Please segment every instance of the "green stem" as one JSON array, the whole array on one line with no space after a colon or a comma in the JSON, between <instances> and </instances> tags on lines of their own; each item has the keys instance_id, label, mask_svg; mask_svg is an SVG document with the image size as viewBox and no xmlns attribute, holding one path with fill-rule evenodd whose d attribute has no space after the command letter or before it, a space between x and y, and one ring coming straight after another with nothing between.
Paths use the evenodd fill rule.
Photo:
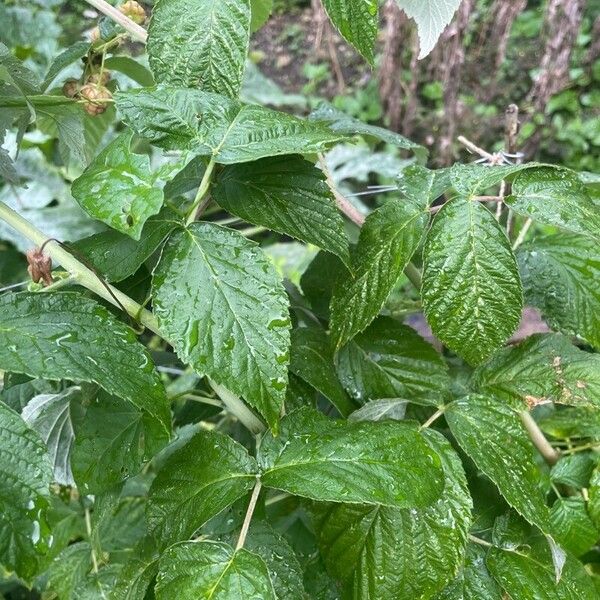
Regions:
<instances>
[{"instance_id":1,"label":"green stem","mask_svg":"<svg viewBox=\"0 0 600 600\"><path fill-rule=\"evenodd\" d=\"M409 262L404 269L404 273L416 289L420 292L422 285L422 278L421 273L417 267L411 262Z\"/></svg>"},{"instance_id":2,"label":"green stem","mask_svg":"<svg viewBox=\"0 0 600 600\"><path fill-rule=\"evenodd\" d=\"M220 398L229 411L233 413L248 430L255 434L258 434L265 431L265 426L243 402L240 398L223 386L215 382L209 378L208 381L212 388Z\"/></svg>"},{"instance_id":3,"label":"green stem","mask_svg":"<svg viewBox=\"0 0 600 600\"><path fill-rule=\"evenodd\" d=\"M51 239L4 203L0 202L0 218L40 248L44 244L44 250L54 261L58 263L76 279L77 283L98 295L110 303L125 310L132 318L136 319L146 327L168 342L168 338L161 333L156 317L149 311L113 286L100 280L97 274L83 264L59 244ZM228 410L238 418L254 434L265 430L264 425L247 407L240 398L222 386L210 383L223 401Z\"/></svg>"},{"instance_id":4,"label":"green stem","mask_svg":"<svg viewBox=\"0 0 600 600\"><path fill-rule=\"evenodd\" d=\"M205 171L193 203L188 213L186 221L186 225L190 225L196 218L196 214L208 191L210 186L211 180L215 165L214 158L210 160Z\"/></svg>"},{"instance_id":5,"label":"green stem","mask_svg":"<svg viewBox=\"0 0 600 600\"><path fill-rule=\"evenodd\" d=\"M5 204L0 201L0 218L6 222L39 247L45 244L44 250L54 261L58 263L75 278L79 284L93 292L115 306L124 308L127 313L134 318L138 317L140 322L146 327L160 336L157 320L153 314L116 288L100 280L97 274L83 264L57 242L52 240L45 234Z\"/></svg>"},{"instance_id":6,"label":"green stem","mask_svg":"<svg viewBox=\"0 0 600 600\"><path fill-rule=\"evenodd\" d=\"M250 500L249 504L236 547L236 551L241 549L244 545L252 518L257 502L262 485L261 480L257 477Z\"/></svg>"},{"instance_id":7,"label":"green stem","mask_svg":"<svg viewBox=\"0 0 600 600\"><path fill-rule=\"evenodd\" d=\"M524 410L519 413L522 421L532 442L546 461L548 465L552 466L559 460L560 454L556 449L552 447L535 421L528 410Z\"/></svg>"}]
</instances>

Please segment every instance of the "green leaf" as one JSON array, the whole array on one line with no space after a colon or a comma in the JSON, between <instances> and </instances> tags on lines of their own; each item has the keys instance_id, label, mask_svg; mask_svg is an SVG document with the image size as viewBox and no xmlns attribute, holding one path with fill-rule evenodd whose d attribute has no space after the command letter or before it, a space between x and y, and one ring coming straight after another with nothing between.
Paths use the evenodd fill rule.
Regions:
<instances>
[{"instance_id":1,"label":"green leaf","mask_svg":"<svg viewBox=\"0 0 600 600\"><path fill-rule=\"evenodd\" d=\"M403 150L409 150L413 152L420 162L425 162L428 154L427 149L420 145L397 133L381 127L370 125L350 116L327 102L321 102L310 114L309 119L315 121L320 121L328 124L329 128L336 133L346 135L361 135L375 138L376 140L385 142ZM340 0L343 2L351 2L351 0Z\"/></svg>"},{"instance_id":2,"label":"green leaf","mask_svg":"<svg viewBox=\"0 0 600 600\"><path fill-rule=\"evenodd\" d=\"M550 551L543 552L538 549L534 552L528 552L524 549L492 548L488 553L486 559L487 566L494 577L511 598L538 600L591 600L597 597L592 581L581 563L575 559L568 556L562 571L562 576L557 584L553 562L550 556Z\"/></svg>"},{"instance_id":3,"label":"green leaf","mask_svg":"<svg viewBox=\"0 0 600 600\"><path fill-rule=\"evenodd\" d=\"M329 339L325 331L317 328L301 328L293 330L291 336L290 371L308 383L326 397L337 409L342 416L347 417L355 408L341 385L335 370L332 352Z\"/></svg>"},{"instance_id":4,"label":"green leaf","mask_svg":"<svg viewBox=\"0 0 600 600\"><path fill-rule=\"evenodd\" d=\"M122 565L114 564L109 564L102 567L96 572L91 573L74 589L70 600L95 600L107 598L114 586L118 574Z\"/></svg>"},{"instance_id":5,"label":"green leaf","mask_svg":"<svg viewBox=\"0 0 600 600\"><path fill-rule=\"evenodd\" d=\"M222 173L213 191L213 197L225 210L247 221L315 245L339 256L344 263L349 263L348 242L344 228L344 223L322 172L309 162L297 156L264 159L257 162L228 167Z\"/></svg>"},{"instance_id":6,"label":"green leaf","mask_svg":"<svg viewBox=\"0 0 600 600\"><path fill-rule=\"evenodd\" d=\"M27 424L39 434L48 451L53 469L53 481L63 485L74 485L70 462L71 454L71 448L74 437L71 409L71 400L81 392L80 388L72 387L56 394L40 394L32 398L24 408L22 412L22 417Z\"/></svg>"},{"instance_id":7,"label":"green leaf","mask_svg":"<svg viewBox=\"0 0 600 600\"><path fill-rule=\"evenodd\" d=\"M147 537L142 539L136 547L128 561L123 565L110 596L110 600L145 600L147 597L147 592L154 580L158 571L158 562L159 556L154 543L151 538Z\"/></svg>"},{"instance_id":8,"label":"green leaf","mask_svg":"<svg viewBox=\"0 0 600 600\"><path fill-rule=\"evenodd\" d=\"M494 166L477 164L473 163L469 164L456 163L449 170L449 175L452 186L460 195L469 196L473 196L485 193L490 188L497 185L503 180L508 178L526 169L537 166L536 163L530 163L518 165L510 165Z\"/></svg>"},{"instance_id":9,"label":"green leaf","mask_svg":"<svg viewBox=\"0 0 600 600\"><path fill-rule=\"evenodd\" d=\"M433 49L438 39L446 27L451 21L460 4L460 0L396 0L400 8L405 11L408 16L414 20L418 28L420 45L419 60L428 55Z\"/></svg>"},{"instance_id":10,"label":"green leaf","mask_svg":"<svg viewBox=\"0 0 600 600\"><path fill-rule=\"evenodd\" d=\"M579 453L575 454L562 456L552 468L550 473L552 481L556 483L561 483L578 489L587 488L595 465L594 459L587 453Z\"/></svg>"},{"instance_id":11,"label":"green leaf","mask_svg":"<svg viewBox=\"0 0 600 600\"><path fill-rule=\"evenodd\" d=\"M251 31L255 32L261 28L268 20L273 8L273 0L250 0L252 18L251 19Z\"/></svg>"},{"instance_id":12,"label":"green leaf","mask_svg":"<svg viewBox=\"0 0 600 600\"><path fill-rule=\"evenodd\" d=\"M558 498L550 512L550 517L553 529L556 533L557 541L565 550L576 556L581 556L591 549L595 544L600 536L600 532L596 528L587 511L585 501L580 497Z\"/></svg>"},{"instance_id":13,"label":"green leaf","mask_svg":"<svg viewBox=\"0 0 600 600\"><path fill-rule=\"evenodd\" d=\"M27 96L40 93L40 86L38 77L19 60L13 56L12 52L4 43L0 42L0 81L7 81L12 84L25 96Z\"/></svg>"},{"instance_id":14,"label":"green leaf","mask_svg":"<svg viewBox=\"0 0 600 600\"><path fill-rule=\"evenodd\" d=\"M467 552L463 568L455 580L434 597L434 600L503 600L502 592L494 580L489 573L485 565L485 551L478 546L470 543L467 547Z\"/></svg>"},{"instance_id":15,"label":"green leaf","mask_svg":"<svg viewBox=\"0 0 600 600\"><path fill-rule=\"evenodd\" d=\"M515 398L531 404L537 404L544 400L550 400L556 403L583 406L600 406L600 355L585 352L572 345L569 339L559 334L537 334L529 337L517 346L501 350L473 373L473 383L482 390L508 398Z\"/></svg>"},{"instance_id":16,"label":"green leaf","mask_svg":"<svg viewBox=\"0 0 600 600\"><path fill-rule=\"evenodd\" d=\"M450 386L447 367L443 359L435 349L411 328L389 317L377 317L371 325L340 350L337 356L337 369L342 383L350 395L361 404L377 399L398 398L418 403L438 405L442 404Z\"/></svg>"},{"instance_id":17,"label":"green leaf","mask_svg":"<svg viewBox=\"0 0 600 600\"><path fill-rule=\"evenodd\" d=\"M170 431L170 413L165 391L148 352L137 340L133 331L110 314L107 309L77 293L40 294L21 293L3 295L0 299L0 369L53 380L66 379L97 383L108 392L131 402L139 408L145 410L162 424L166 431Z\"/></svg>"},{"instance_id":18,"label":"green leaf","mask_svg":"<svg viewBox=\"0 0 600 600\"><path fill-rule=\"evenodd\" d=\"M150 489L147 512L148 523L162 547L189 537L208 520L222 511L253 488L258 470L255 460L249 456L245 448L226 435L201 431L169 457L159 472Z\"/></svg>"},{"instance_id":19,"label":"green leaf","mask_svg":"<svg viewBox=\"0 0 600 600\"><path fill-rule=\"evenodd\" d=\"M302 574L302 570L294 551L286 539L265 522L253 520L245 542L245 548L261 557L267 566L277 599L294 600L301 600L305 599Z\"/></svg>"},{"instance_id":20,"label":"green leaf","mask_svg":"<svg viewBox=\"0 0 600 600\"><path fill-rule=\"evenodd\" d=\"M37 121L37 126L45 133L57 138L59 143L59 152L64 163L68 165L72 161L83 165L87 164L89 149L86 145L86 141L83 110L77 104L65 105L51 105L36 107Z\"/></svg>"},{"instance_id":21,"label":"green leaf","mask_svg":"<svg viewBox=\"0 0 600 600\"><path fill-rule=\"evenodd\" d=\"M374 64L374 46L378 30L378 0L362 0L358 2L351 0L322 0L325 9L330 19L343 38L347 41L372 65Z\"/></svg>"},{"instance_id":22,"label":"green leaf","mask_svg":"<svg viewBox=\"0 0 600 600\"><path fill-rule=\"evenodd\" d=\"M160 214L149 218L144 227L139 241L133 240L130 236L113 230L109 230L98 233L80 240L73 245L77 252L83 254L88 262L110 282L119 282L134 274L161 246L170 233L177 227L181 226L181 220L170 209L163 209Z\"/></svg>"},{"instance_id":23,"label":"green leaf","mask_svg":"<svg viewBox=\"0 0 600 600\"><path fill-rule=\"evenodd\" d=\"M331 303L331 325L332 337L336 348L340 348L358 333L366 328L377 315L383 306L396 282L418 246L423 234L428 218L428 213L420 206L407 201L391 200L370 214L361 229L358 245L353 253L352 276L348 278L342 277L336 283Z\"/></svg>"},{"instance_id":24,"label":"green leaf","mask_svg":"<svg viewBox=\"0 0 600 600\"><path fill-rule=\"evenodd\" d=\"M239 96L249 44L251 15L250 0L161 0L154 5L148 32L147 48L151 67L157 82L182 87L197 88L235 98Z\"/></svg>"},{"instance_id":25,"label":"green leaf","mask_svg":"<svg viewBox=\"0 0 600 600\"><path fill-rule=\"evenodd\" d=\"M505 404L490 397L479 395L472 395L450 403L445 413L446 419L453 434L461 447L483 473L493 481L509 504L528 521L538 527L544 532L549 532L549 510L545 503L545 496L540 486L542 475L536 460L536 451L526 432L518 414Z\"/></svg>"},{"instance_id":26,"label":"green leaf","mask_svg":"<svg viewBox=\"0 0 600 600\"><path fill-rule=\"evenodd\" d=\"M41 91L46 91L63 69L64 69L87 54L91 46L90 42L82 41L78 41L65 50L54 59L49 68L41 85Z\"/></svg>"},{"instance_id":27,"label":"green leaf","mask_svg":"<svg viewBox=\"0 0 600 600\"><path fill-rule=\"evenodd\" d=\"M289 332L290 322L285 291L273 265L258 246L235 231L208 223L194 223L187 229L175 232L167 242L153 278L153 294L154 310L163 331L185 363L191 364L199 374L209 376L235 393L242 396L263 415L271 427L276 427L285 396L289 355Z\"/></svg>"},{"instance_id":28,"label":"green leaf","mask_svg":"<svg viewBox=\"0 0 600 600\"><path fill-rule=\"evenodd\" d=\"M453 578L463 561L468 531L471 523L471 501L464 472L460 460L448 442L437 432L428 429L424 434L428 442L441 456L445 477L444 491L436 503L425 509L398 509L379 506L360 506L344 504L318 505L316 509L318 517L316 525L319 545L328 570L335 578L344 581L348 598L428 598Z\"/></svg>"},{"instance_id":29,"label":"green leaf","mask_svg":"<svg viewBox=\"0 0 600 600\"><path fill-rule=\"evenodd\" d=\"M424 507L439 499L444 479L440 457L430 447L414 425L395 421L371 422L335 421L310 408L301 408L282 419L280 435L276 438L267 432L261 443L258 460L263 472L261 479L264 485L316 500L337 502L379 504L398 507Z\"/></svg>"},{"instance_id":30,"label":"green leaf","mask_svg":"<svg viewBox=\"0 0 600 600\"><path fill-rule=\"evenodd\" d=\"M600 529L600 467L596 467L590 480L589 487L589 495L588 510L590 517L597 528Z\"/></svg>"},{"instance_id":31,"label":"green leaf","mask_svg":"<svg viewBox=\"0 0 600 600\"><path fill-rule=\"evenodd\" d=\"M258 555L243 549L235 550L227 544L209 541L179 543L168 548L161 558L155 593L157 600L195 600L199 598L205 598L213 600L277 600L266 564Z\"/></svg>"},{"instance_id":32,"label":"green leaf","mask_svg":"<svg viewBox=\"0 0 600 600\"><path fill-rule=\"evenodd\" d=\"M183 150L189 149L202 156L211 156L218 164L230 164L253 161L270 156L313 153L324 151L328 145L343 138L322 124L308 121L256 105L246 105L220 95L189 89L163 87L159 88L144 88L115 94L115 100L125 122L139 134L158 146L166 149Z\"/></svg>"},{"instance_id":33,"label":"green leaf","mask_svg":"<svg viewBox=\"0 0 600 600\"><path fill-rule=\"evenodd\" d=\"M387 419L403 420L405 416L407 401L396 399L371 400L349 416L349 420L360 421L377 421Z\"/></svg>"},{"instance_id":34,"label":"green leaf","mask_svg":"<svg viewBox=\"0 0 600 600\"><path fill-rule=\"evenodd\" d=\"M19 415L0 402L0 455L4 458L0 464L0 562L5 568L15 571L25 580L29 580L37 571L38 554L45 552L48 547L48 531L45 519L50 496L49 487L52 477L51 465L44 445L37 433L30 429Z\"/></svg>"},{"instance_id":35,"label":"green leaf","mask_svg":"<svg viewBox=\"0 0 600 600\"><path fill-rule=\"evenodd\" d=\"M120 135L105 148L93 161L79 178L74 181L71 190L74 198L88 214L115 229L130 236L135 240L139 240L145 223L149 217L158 213L162 206L164 199L163 191L157 184L156 177L151 173L149 156L132 153L130 149L133 133L129 131Z\"/></svg>"},{"instance_id":36,"label":"green leaf","mask_svg":"<svg viewBox=\"0 0 600 600\"><path fill-rule=\"evenodd\" d=\"M311 262L302 275L300 282L303 294L310 303L312 309L315 314L323 319L328 320L329 316L329 308L334 286L340 276L349 273L339 258L331 253L320 251Z\"/></svg>"},{"instance_id":37,"label":"green leaf","mask_svg":"<svg viewBox=\"0 0 600 600\"><path fill-rule=\"evenodd\" d=\"M600 209L590 197L584 185L579 179L576 173L566 170L559 170L552 168L540 168L522 172L515 179L512 186L512 195L506 199L507 204L516 212L541 223L558 226L572 232L587 235L596 240L600 240Z\"/></svg>"},{"instance_id":38,"label":"green leaf","mask_svg":"<svg viewBox=\"0 0 600 600\"><path fill-rule=\"evenodd\" d=\"M561 233L543 237L522 246L517 255L527 303L539 308L547 322L554 328L571 335L577 335L600 349L600 290L598 284L600 280L600 249L597 241L582 235Z\"/></svg>"},{"instance_id":39,"label":"green leaf","mask_svg":"<svg viewBox=\"0 0 600 600\"><path fill-rule=\"evenodd\" d=\"M72 598L73 591L85 578L90 569L91 563L91 547L88 542L80 541L65 548L54 560L50 565L46 572L48 578L46 586L46 591L50 591L57 595L58 598L63 599Z\"/></svg>"},{"instance_id":40,"label":"green leaf","mask_svg":"<svg viewBox=\"0 0 600 600\"><path fill-rule=\"evenodd\" d=\"M471 364L477 364L485 360L508 339L520 322L523 303L521 285L517 265L508 240L491 213L480 203L458 197L441 208L425 240L422 297L424 313L435 335L446 345Z\"/></svg>"},{"instance_id":41,"label":"green leaf","mask_svg":"<svg viewBox=\"0 0 600 600\"><path fill-rule=\"evenodd\" d=\"M146 87L150 87L156 84L155 83L152 73L143 65L132 57L126 56L110 56L105 59L104 64L105 68L122 73L140 85Z\"/></svg>"},{"instance_id":42,"label":"green leaf","mask_svg":"<svg viewBox=\"0 0 600 600\"><path fill-rule=\"evenodd\" d=\"M128 478L138 473L144 461L148 459L168 441L162 428L157 430L156 422L130 403L101 392L96 399L87 405L84 412L76 417L73 423L75 438L72 450L71 463L75 480L79 489L86 494L97 494L109 490Z\"/></svg>"}]
</instances>

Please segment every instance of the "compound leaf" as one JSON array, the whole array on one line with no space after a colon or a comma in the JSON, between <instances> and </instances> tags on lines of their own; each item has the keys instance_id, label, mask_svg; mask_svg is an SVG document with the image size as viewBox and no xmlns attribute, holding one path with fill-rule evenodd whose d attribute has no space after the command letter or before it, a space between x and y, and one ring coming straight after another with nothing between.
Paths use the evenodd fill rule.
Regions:
<instances>
[{"instance_id":1,"label":"compound leaf","mask_svg":"<svg viewBox=\"0 0 600 600\"><path fill-rule=\"evenodd\" d=\"M211 157L219 164L230 164L247 162L270 156L313 153L324 151L328 145L344 137L333 132L323 124L304 120L293 116L256 105L247 105L221 95L190 89L167 87L154 88L143 88L117 93L115 99L124 121L140 135L160 147L173 150L192 150L198 155Z\"/></svg>"},{"instance_id":2,"label":"compound leaf","mask_svg":"<svg viewBox=\"0 0 600 600\"><path fill-rule=\"evenodd\" d=\"M418 509L399 509L386 507L343 504L316 505L318 542L328 570L335 578L344 582L350 598L418 598L429 597L453 578L463 561L468 531L471 521L471 501L464 472L460 460L448 442L437 432L428 429L424 434L427 441L441 456L445 477L445 482L441 497L430 507Z\"/></svg>"}]
</instances>

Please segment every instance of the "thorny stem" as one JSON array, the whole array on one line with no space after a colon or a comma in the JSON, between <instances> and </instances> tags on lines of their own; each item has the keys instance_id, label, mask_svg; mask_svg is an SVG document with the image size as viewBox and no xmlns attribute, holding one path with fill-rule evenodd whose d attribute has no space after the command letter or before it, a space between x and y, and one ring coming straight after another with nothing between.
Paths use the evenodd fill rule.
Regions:
<instances>
[{"instance_id":1,"label":"thorny stem","mask_svg":"<svg viewBox=\"0 0 600 600\"><path fill-rule=\"evenodd\" d=\"M215 166L215 161L213 157L210 161L205 171L193 203L188 213L186 221L186 225L190 225L196 218L199 212L201 212L201 207L206 207L207 199L207 195L210 185L212 176Z\"/></svg>"},{"instance_id":2,"label":"thorny stem","mask_svg":"<svg viewBox=\"0 0 600 600\"><path fill-rule=\"evenodd\" d=\"M39 247L44 246L44 250L54 261L58 263L76 279L77 283L114 305L125 310L132 318L136 319L150 330L168 342L168 338L161 332L156 317L149 311L113 286L100 280L97 274L83 264L74 256L55 241L51 240L41 231L5 204L0 201L0 218L28 239ZM221 398L229 411L254 433L264 430L264 425L246 406L240 398L222 386L216 386L211 383L213 388Z\"/></svg>"},{"instance_id":3,"label":"thorny stem","mask_svg":"<svg viewBox=\"0 0 600 600\"><path fill-rule=\"evenodd\" d=\"M235 550L237 551L243 548L252 518L257 502L262 485L260 479L257 477L252 493L248 507L240 533Z\"/></svg>"},{"instance_id":4,"label":"thorny stem","mask_svg":"<svg viewBox=\"0 0 600 600\"><path fill-rule=\"evenodd\" d=\"M121 26L134 38L143 43L146 43L147 39L147 33L145 29L133 21L114 7L109 4L104 0L84 0L89 4Z\"/></svg>"},{"instance_id":5,"label":"thorny stem","mask_svg":"<svg viewBox=\"0 0 600 600\"><path fill-rule=\"evenodd\" d=\"M528 433L531 440L545 460L550 466L556 464L560 457L560 453L552 447L527 409L519 412L522 421Z\"/></svg>"}]
</instances>

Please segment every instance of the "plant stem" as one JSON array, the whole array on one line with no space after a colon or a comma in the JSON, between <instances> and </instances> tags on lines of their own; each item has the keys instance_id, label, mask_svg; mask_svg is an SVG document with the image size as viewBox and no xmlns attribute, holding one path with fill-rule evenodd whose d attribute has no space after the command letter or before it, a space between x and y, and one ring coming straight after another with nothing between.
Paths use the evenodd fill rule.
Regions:
<instances>
[{"instance_id":1,"label":"plant stem","mask_svg":"<svg viewBox=\"0 0 600 600\"><path fill-rule=\"evenodd\" d=\"M523 242L533 222L531 218L528 218L523 225L512 247L512 250L515 251Z\"/></svg>"},{"instance_id":2,"label":"plant stem","mask_svg":"<svg viewBox=\"0 0 600 600\"><path fill-rule=\"evenodd\" d=\"M211 387L221 399L229 411L233 413L250 432L257 434L265 431L266 427L243 402L239 397L223 386L215 382L209 378L208 381Z\"/></svg>"},{"instance_id":3,"label":"plant stem","mask_svg":"<svg viewBox=\"0 0 600 600\"><path fill-rule=\"evenodd\" d=\"M91 555L93 571L94 573L98 573L98 563L94 546L94 544L91 538L92 536L92 530L90 513L89 508L86 507L84 510L86 530L89 538L91 550Z\"/></svg>"},{"instance_id":4,"label":"plant stem","mask_svg":"<svg viewBox=\"0 0 600 600\"><path fill-rule=\"evenodd\" d=\"M209 189L215 165L214 158L210 160L205 171L197 192L196 196L188 213L186 221L186 225L190 225L196 218L200 207Z\"/></svg>"},{"instance_id":5,"label":"plant stem","mask_svg":"<svg viewBox=\"0 0 600 600\"><path fill-rule=\"evenodd\" d=\"M527 409L519 412L522 421L529 435L530 439L548 464L552 466L560 459L560 453L552 447L535 421Z\"/></svg>"},{"instance_id":6,"label":"plant stem","mask_svg":"<svg viewBox=\"0 0 600 600\"><path fill-rule=\"evenodd\" d=\"M260 479L257 477L255 486L254 486L248 507L240 533L235 550L237 551L243 548L247 535L251 521L257 502L262 485Z\"/></svg>"},{"instance_id":7,"label":"plant stem","mask_svg":"<svg viewBox=\"0 0 600 600\"><path fill-rule=\"evenodd\" d=\"M484 546L487 547L494 547L494 545L493 544L473 535L469 534L468 538L471 541Z\"/></svg>"},{"instance_id":8,"label":"plant stem","mask_svg":"<svg viewBox=\"0 0 600 600\"><path fill-rule=\"evenodd\" d=\"M341 212L350 220L360 227L365 223L365 216L359 212L357 208L338 191L327 166L325 158L323 154L319 152L318 156L319 164L322 171L325 176L327 184L330 189Z\"/></svg>"},{"instance_id":9,"label":"plant stem","mask_svg":"<svg viewBox=\"0 0 600 600\"><path fill-rule=\"evenodd\" d=\"M104 0L84 0L89 4L121 26L134 38L143 43L146 43L147 39L147 33L145 29L133 21L114 7L109 4Z\"/></svg>"},{"instance_id":10,"label":"plant stem","mask_svg":"<svg viewBox=\"0 0 600 600\"><path fill-rule=\"evenodd\" d=\"M420 428L421 430L427 428L436 420L441 416L444 414L446 407L442 406L434 413L422 424Z\"/></svg>"},{"instance_id":11,"label":"plant stem","mask_svg":"<svg viewBox=\"0 0 600 600\"><path fill-rule=\"evenodd\" d=\"M420 292L422 285L422 279L421 274L418 268L411 262L409 262L404 269L404 273L416 289Z\"/></svg>"},{"instance_id":12,"label":"plant stem","mask_svg":"<svg viewBox=\"0 0 600 600\"><path fill-rule=\"evenodd\" d=\"M0 218L39 247L45 244L44 250L52 259L58 263L76 279L78 283L119 308L123 307L131 317L136 318L147 328L160 335L158 323L154 315L115 287L101 281L96 273L84 265L74 256L55 241L51 240L42 232L5 204L0 201Z\"/></svg>"}]
</instances>

